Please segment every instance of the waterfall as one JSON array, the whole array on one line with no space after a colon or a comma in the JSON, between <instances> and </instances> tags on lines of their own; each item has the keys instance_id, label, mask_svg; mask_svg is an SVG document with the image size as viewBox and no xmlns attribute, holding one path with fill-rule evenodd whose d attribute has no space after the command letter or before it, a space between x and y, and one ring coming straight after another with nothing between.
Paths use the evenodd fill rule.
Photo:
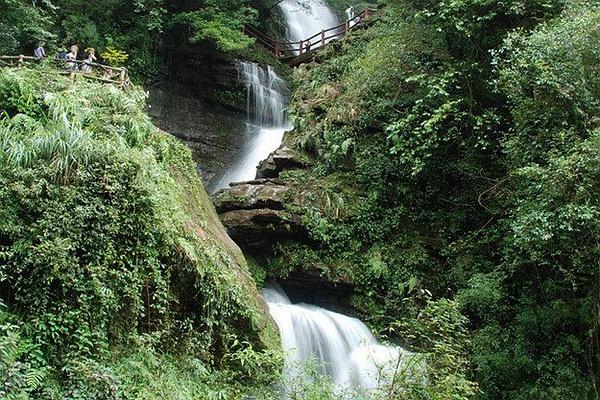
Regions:
<instances>
[{"instance_id":1,"label":"waterfall","mask_svg":"<svg viewBox=\"0 0 600 400\"><path fill-rule=\"evenodd\" d=\"M269 311L279 328L282 342L286 354L284 381L303 382L306 362L314 361L316 372L324 376L329 376L337 389L341 391L351 390L366 396L386 384L387 378L401 371L413 371L415 355L397 346L390 346L379 343L364 323L357 319L308 304L292 304L283 290L278 285L272 285L262 290L269 307ZM254 179L257 165L280 145L285 131L291 128L285 112L287 97L287 87L270 66L264 67L252 62L238 62L237 67L240 81L247 86L247 115L246 144L242 151L242 155L220 178L214 187L214 191L227 187L230 183ZM287 26L287 41L300 41L324 30L340 24L337 14L321 0L284 0L278 4ZM353 15L353 11L349 8L348 15ZM312 44L322 39L318 36Z\"/></svg>"},{"instance_id":2,"label":"waterfall","mask_svg":"<svg viewBox=\"0 0 600 400\"><path fill-rule=\"evenodd\" d=\"M284 132L291 128L286 115L287 89L285 83L275 72L271 66L263 67L253 62L238 62L236 66L238 73L239 80L247 86L247 109L246 138L244 147L241 149L242 155L232 164L212 187L212 193L226 187L231 183L252 180L256 175L256 168L261 160L267 158L269 154L278 148L281 143Z\"/></svg>"},{"instance_id":3,"label":"waterfall","mask_svg":"<svg viewBox=\"0 0 600 400\"><path fill-rule=\"evenodd\" d=\"M214 193L219 190L228 187L230 183L246 181L254 179L256 175L256 168L261 161L278 148L282 141L284 132L292 128L286 116L287 89L285 83L275 72L271 66L263 67L255 63L242 61L237 63L239 78L247 87L247 112L248 118L243 146L241 150L241 156L228 166L221 176L215 179L210 186L210 191ZM298 41L305 39L323 30L336 26L340 22L335 12L321 0L283 0L278 6L284 18L287 28L287 40ZM319 41L321 37L313 39L314 44Z\"/></svg>"},{"instance_id":4,"label":"waterfall","mask_svg":"<svg viewBox=\"0 0 600 400\"><path fill-rule=\"evenodd\" d=\"M335 11L328 7L323 0L284 0L277 5L282 14L286 24L286 38L288 41L297 42L308 38L322 31L339 25L341 22ZM311 41L312 44L319 42L322 38L318 37Z\"/></svg>"},{"instance_id":5,"label":"waterfall","mask_svg":"<svg viewBox=\"0 0 600 400\"><path fill-rule=\"evenodd\" d=\"M387 346L379 343L362 321L312 305L302 304L292 304L282 288L274 283L263 289L263 295L268 304L270 313L279 327L283 347L286 352L284 376L294 381L301 377L303 360L316 359L318 372L329 376L340 391L355 390L363 395L370 393L387 382L386 378L397 372L406 370L414 367L414 354L396 346Z\"/></svg>"}]
</instances>

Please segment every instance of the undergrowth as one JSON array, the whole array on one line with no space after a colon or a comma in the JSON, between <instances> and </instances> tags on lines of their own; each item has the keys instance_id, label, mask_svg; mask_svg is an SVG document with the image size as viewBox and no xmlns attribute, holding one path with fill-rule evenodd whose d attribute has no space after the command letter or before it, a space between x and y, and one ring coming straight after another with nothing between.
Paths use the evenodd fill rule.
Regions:
<instances>
[{"instance_id":1,"label":"undergrowth","mask_svg":"<svg viewBox=\"0 0 600 400\"><path fill-rule=\"evenodd\" d=\"M277 333L246 270L246 263L238 248L228 239L198 178L189 150L170 136L156 129L145 113L145 93L135 87L124 92L112 86L83 81L75 82L40 68L0 70L0 107L3 111L0 134L0 397L10 399L125 399L188 398L227 399L263 389L276 379L281 361Z\"/></svg>"}]
</instances>

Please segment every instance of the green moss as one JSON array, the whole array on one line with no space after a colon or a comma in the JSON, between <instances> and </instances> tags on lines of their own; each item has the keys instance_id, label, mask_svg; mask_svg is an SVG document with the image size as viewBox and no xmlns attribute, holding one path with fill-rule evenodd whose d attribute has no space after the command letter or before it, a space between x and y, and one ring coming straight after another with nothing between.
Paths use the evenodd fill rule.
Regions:
<instances>
[{"instance_id":1,"label":"green moss","mask_svg":"<svg viewBox=\"0 0 600 400\"><path fill-rule=\"evenodd\" d=\"M0 99L11 105L9 116L1 123L0 187L0 301L6 305L9 323L3 325L4 336L10 323L36 352L1 359L8 369L24 361L32 370L43 371L48 383L13 393L35 393L38 398L53 398L44 391L54 388L61 397L117 396L159 398L159 392L149 387L142 397L139 385L144 383L120 364L136 358L147 364L139 373L156 374L166 386L182 384L180 393L194 393L206 384L192 380L203 376L183 366L190 363L230 378L222 379L224 393L239 393L245 387L268 385L276 376L280 360L278 334L250 276L242 253L226 234L196 172L189 150L171 136L154 128L144 110L145 93L134 87L125 92L110 86L81 81L76 84L41 70L5 70L0 71ZM154 357L163 357L167 371L156 370ZM143 356L134 355L147 348ZM15 84L24 90L14 91Z\"/></svg>"}]
</instances>

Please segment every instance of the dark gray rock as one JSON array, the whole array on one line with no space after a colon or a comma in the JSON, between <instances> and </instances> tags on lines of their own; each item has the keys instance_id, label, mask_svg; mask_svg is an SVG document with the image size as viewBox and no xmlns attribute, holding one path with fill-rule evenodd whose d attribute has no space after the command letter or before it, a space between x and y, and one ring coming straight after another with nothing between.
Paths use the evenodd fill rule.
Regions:
<instances>
[{"instance_id":1,"label":"dark gray rock","mask_svg":"<svg viewBox=\"0 0 600 400\"><path fill-rule=\"evenodd\" d=\"M188 97L190 93L182 94L172 85L164 84L150 91L149 112L156 126L178 138L191 149L192 155L198 166L198 170L203 179L205 186L209 186L212 178L220 173L233 158L238 156L245 129L245 117L244 113L232 111L210 103L203 99L194 97Z\"/></svg>"},{"instance_id":2,"label":"dark gray rock","mask_svg":"<svg viewBox=\"0 0 600 400\"><path fill-rule=\"evenodd\" d=\"M288 237L306 236L306 233L298 221L291 221L287 219L284 211L265 208L257 209L244 209L228 211L219 215L221 220L231 238L243 248L249 250L254 250L267 248L276 240Z\"/></svg>"},{"instance_id":3,"label":"dark gray rock","mask_svg":"<svg viewBox=\"0 0 600 400\"><path fill-rule=\"evenodd\" d=\"M222 213L234 210L265 208L276 210L282 210L289 190L289 187L280 180L276 179L259 179L251 181L232 184L230 188L219 191L214 197L213 201L218 212Z\"/></svg>"},{"instance_id":4,"label":"dark gray rock","mask_svg":"<svg viewBox=\"0 0 600 400\"><path fill-rule=\"evenodd\" d=\"M306 157L304 157L294 150L284 145L279 148L270 154L268 158L260 162L257 172L257 178L276 178L283 170L290 169L304 168L308 167L311 163Z\"/></svg>"},{"instance_id":5,"label":"dark gray rock","mask_svg":"<svg viewBox=\"0 0 600 400\"><path fill-rule=\"evenodd\" d=\"M213 201L218 213L230 236L245 250L268 250L274 241L289 238L301 240L308 238L308 233L299 220L302 216L285 211L286 205L302 204L301 194L288 182L275 178L269 178L231 184L229 188L221 190L214 196Z\"/></svg>"}]
</instances>

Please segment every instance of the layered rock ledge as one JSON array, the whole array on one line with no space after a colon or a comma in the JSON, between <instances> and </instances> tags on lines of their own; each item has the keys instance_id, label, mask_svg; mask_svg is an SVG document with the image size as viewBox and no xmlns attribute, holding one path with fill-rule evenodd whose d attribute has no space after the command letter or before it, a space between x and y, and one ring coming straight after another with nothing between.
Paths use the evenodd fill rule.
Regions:
<instances>
[{"instance_id":1,"label":"layered rock ledge","mask_svg":"<svg viewBox=\"0 0 600 400\"><path fill-rule=\"evenodd\" d=\"M292 169L305 169L312 163L308 159L289 147L283 145L261 162L258 168L256 180L231 184L229 188L223 189L214 195L213 200L218 213L229 234L240 246L246 250L252 251L269 248L274 241L290 238L300 239L308 237L308 233L302 225L300 220L301 216L286 211L286 205L303 204L304 200L301 191L291 182L279 178L281 171Z\"/></svg>"},{"instance_id":2,"label":"layered rock ledge","mask_svg":"<svg viewBox=\"0 0 600 400\"><path fill-rule=\"evenodd\" d=\"M281 172L288 169L306 168L311 165L311 161L294 150L287 146L283 145L268 156L268 158L260 162L257 171L257 178L277 178Z\"/></svg>"},{"instance_id":3,"label":"layered rock ledge","mask_svg":"<svg viewBox=\"0 0 600 400\"><path fill-rule=\"evenodd\" d=\"M293 201L293 197L289 186L279 179L258 179L252 181L233 184L230 188L222 190L215 195L214 202L221 219L231 237L243 248L249 250L263 249L268 247L276 240L294 237L303 237L307 235L299 220L284 210L286 201Z\"/></svg>"}]
</instances>

